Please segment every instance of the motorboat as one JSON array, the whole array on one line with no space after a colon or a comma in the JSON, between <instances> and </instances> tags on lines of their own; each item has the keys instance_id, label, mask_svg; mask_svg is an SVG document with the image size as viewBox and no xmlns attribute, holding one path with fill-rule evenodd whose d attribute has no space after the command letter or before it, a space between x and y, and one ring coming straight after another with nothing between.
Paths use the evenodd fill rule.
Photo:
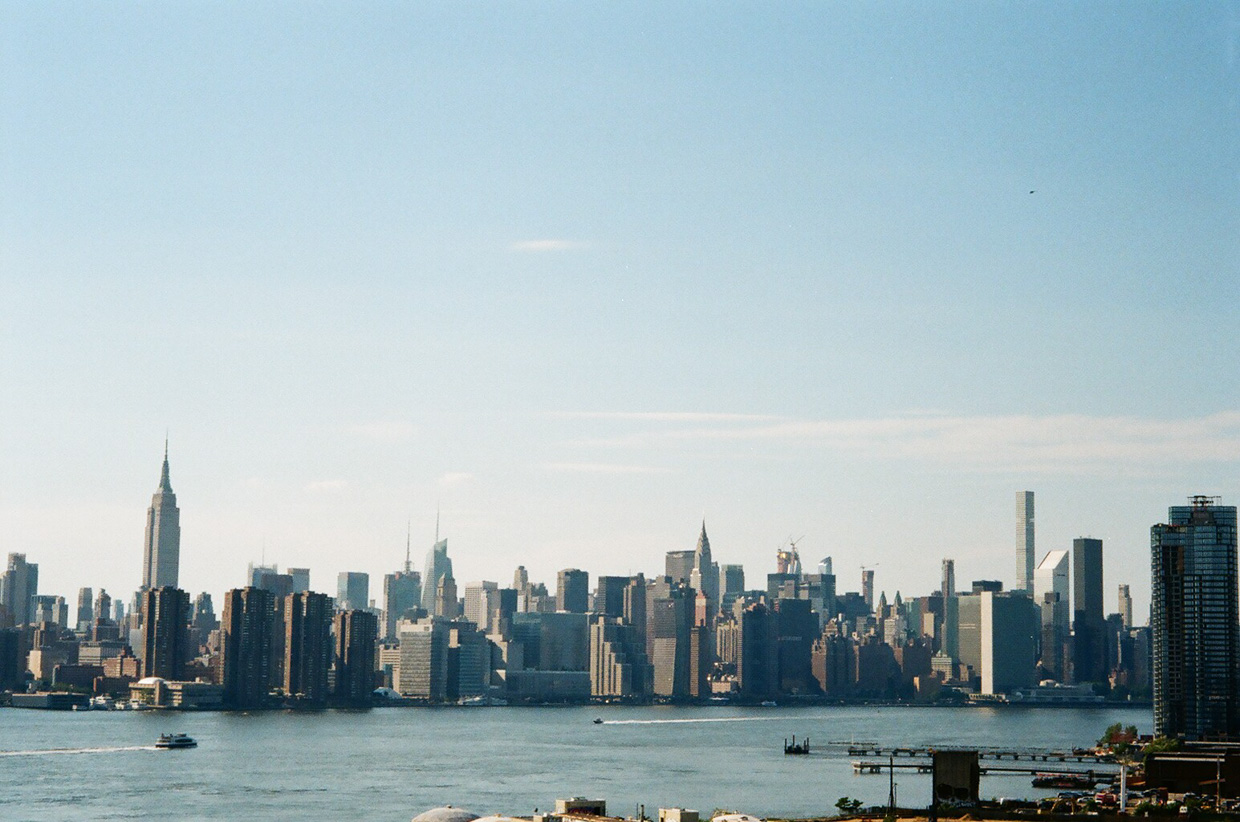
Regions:
<instances>
[{"instance_id":1,"label":"motorboat","mask_svg":"<svg viewBox=\"0 0 1240 822\"><path fill-rule=\"evenodd\" d=\"M174 734L162 734L154 745L158 749L181 749L197 747L197 742L191 737L183 733L176 733Z\"/></svg>"}]
</instances>

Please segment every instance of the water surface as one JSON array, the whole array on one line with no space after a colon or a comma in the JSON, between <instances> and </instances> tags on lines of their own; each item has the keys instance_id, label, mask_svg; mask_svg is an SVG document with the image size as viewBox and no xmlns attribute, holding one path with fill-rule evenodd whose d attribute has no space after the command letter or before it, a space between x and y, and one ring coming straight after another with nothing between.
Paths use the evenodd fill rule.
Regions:
<instances>
[{"instance_id":1,"label":"water surface","mask_svg":"<svg viewBox=\"0 0 1240 822\"><path fill-rule=\"evenodd\" d=\"M610 812L631 815L640 803L656 819L658 807L723 808L765 816L812 816L833 813L835 800L845 795L880 804L887 800L888 776L854 775L845 750L826 751L827 742L869 741L902 746L965 746L1063 749L1092 744L1108 724L1122 722L1150 731L1149 709L833 707L824 708L610 707L390 709L365 712L164 714L159 712L64 712L0 709L0 820L88 819L143 820L349 819L394 822L446 803L481 813L527 814L552 808L556 798L577 795L607 799ZM983 796L1037 796L1027 776L989 776L982 779ZM896 771L900 805L925 805L929 798L929 775ZM187 732L199 741L197 750L156 751L151 746L161 732ZM785 757L781 743L792 734L811 737L816 751L809 757Z\"/></svg>"}]
</instances>

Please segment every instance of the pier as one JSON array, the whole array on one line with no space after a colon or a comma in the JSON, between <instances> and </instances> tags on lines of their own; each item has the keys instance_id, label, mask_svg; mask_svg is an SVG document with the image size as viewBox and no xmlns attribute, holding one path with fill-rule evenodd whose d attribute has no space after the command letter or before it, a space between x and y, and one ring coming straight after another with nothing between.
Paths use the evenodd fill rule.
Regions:
<instances>
[{"instance_id":1,"label":"pier","mask_svg":"<svg viewBox=\"0 0 1240 822\"><path fill-rule=\"evenodd\" d=\"M1099 755L1086 751L1056 752L1046 752L992 749L993 750L978 749L979 759L1000 761L1061 762L1114 764L1113 758ZM847 750L849 757L922 758L930 758L936 749L932 748L912 748L900 747L888 748L876 745L863 745L849 744ZM953 750L950 748L940 748L936 750Z\"/></svg>"}]
</instances>

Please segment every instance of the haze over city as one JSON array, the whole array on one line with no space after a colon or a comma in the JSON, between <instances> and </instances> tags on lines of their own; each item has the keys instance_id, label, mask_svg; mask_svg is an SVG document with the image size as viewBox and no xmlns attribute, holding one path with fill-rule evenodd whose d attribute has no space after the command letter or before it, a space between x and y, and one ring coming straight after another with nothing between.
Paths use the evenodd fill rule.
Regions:
<instances>
[{"instance_id":1,"label":"haze over city","mask_svg":"<svg viewBox=\"0 0 1240 822\"><path fill-rule=\"evenodd\" d=\"M181 585L216 592L241 585L249 561L311 567L316 589L331 590L337 571L391 572L403 562L407 526L418 563L441 515L459 580L507 578L518 563L542 581L573 565L601 574L659 570L666 550L692 549L704 514L717 558L764 576L791 535L807 562L833 555L842 590L856 589L860 565L876 566L878 589L919 594L936 587L940 559L954 557L959 578L1013 579L1013 492L1038 492L1038 556L1086 535L1105 540L1108 609L1117 583L1131 583L1138 615L1148 608L1150 527L1193 493L1240 499L1240 406L1237 402L1240 193L1238 14L1235 5L1035 7L645 6L239 8L150 8L51 4L7 5L0 19L0 188L0 553L22 551L40 566L40 589L67 595L88 584L125 595L140 583L142 533L167 434L181 517Z\"/></svg>"}]
</instances>

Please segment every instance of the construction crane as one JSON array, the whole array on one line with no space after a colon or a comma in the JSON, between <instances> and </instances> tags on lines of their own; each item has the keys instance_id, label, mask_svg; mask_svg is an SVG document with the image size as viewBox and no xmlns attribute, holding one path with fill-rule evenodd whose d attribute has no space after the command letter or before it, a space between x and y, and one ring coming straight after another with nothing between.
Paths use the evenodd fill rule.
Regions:
<instances>
[{"instance_id":1,"label":"construction crane","mask_svg":"<svg viewBox=\"0 0 1240 822\"><path fill-rule=\"evenodd\" d=\"M781 546L777 551L777 574L793 574L799 577L802 573L802 567L796 543L804 538L803 534L795 539L789 537L787 548Z\"/></svg>"}]
</instances>

